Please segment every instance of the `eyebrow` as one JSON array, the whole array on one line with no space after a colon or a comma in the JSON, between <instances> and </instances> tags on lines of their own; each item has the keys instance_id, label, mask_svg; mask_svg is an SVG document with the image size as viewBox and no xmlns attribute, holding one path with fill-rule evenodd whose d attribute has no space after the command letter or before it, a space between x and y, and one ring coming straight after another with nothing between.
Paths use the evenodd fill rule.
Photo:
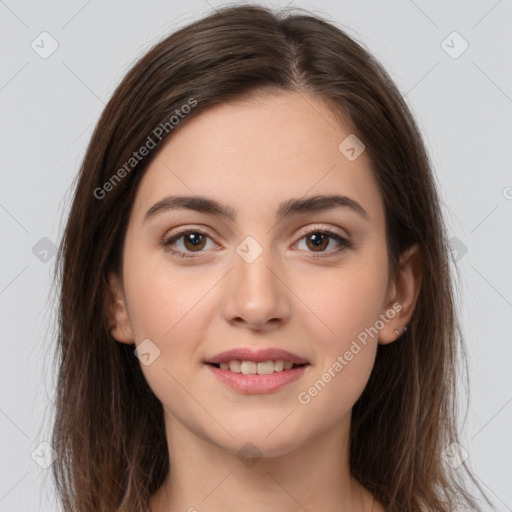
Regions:
<instances>
[{"instance_id":1,"label":"eyebrow","mask_svg":"<svg viewBox=\"0 0 512 512\"><path fill-rule=\"evenodd\" d=\"M342 208L350 210L356 213L364 219L369 221L369 215L359 202L347 196L341 195L318 195L305 198L293 199L288 200L280 204L275 217L276 223L295 214L305 213L309 212L330 210L336 208ZM196 212L217 215L235 221L237 210L227 205L223 205L212 199L199 196L169 196L160 200L148 209L144 217L144 222L168 210L181 209L192 210Z\"/></svg>"}]
</instances>

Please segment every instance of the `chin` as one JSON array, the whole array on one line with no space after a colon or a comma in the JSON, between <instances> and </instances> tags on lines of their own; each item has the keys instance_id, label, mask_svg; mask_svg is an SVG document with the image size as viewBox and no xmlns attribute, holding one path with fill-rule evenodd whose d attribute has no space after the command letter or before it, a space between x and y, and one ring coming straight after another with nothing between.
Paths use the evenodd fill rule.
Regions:
<instances>
[{"instance_id":1,"label":"chin","mask_svg":"<svg viewBox=\"0 0 512 512\"><path fill-rule=\"evenodd\" d=\"M221 448L239 457L250 456L263 457L268 458L286 455L300 448L306 440L304 429L298 436L295 429L285 428L284 425L278 425L283 418L281 417L279 421L275 422L272 428L268 430L267 426L259 428L257 424L253 423L246 428L242 428L234 426L230 427L226 425L227 429L233 437L226 435L219 439L209 438Z\"/></svg>"}]
</instances>

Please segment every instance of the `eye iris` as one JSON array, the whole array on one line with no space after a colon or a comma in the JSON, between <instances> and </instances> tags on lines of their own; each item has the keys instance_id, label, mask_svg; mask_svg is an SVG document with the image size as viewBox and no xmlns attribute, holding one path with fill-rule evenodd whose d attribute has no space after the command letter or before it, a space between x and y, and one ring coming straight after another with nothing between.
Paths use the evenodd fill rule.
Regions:
<instances>
[{"instance_id":1,"label":"eye iris","mask_svg":"<svg viewBox=\"0 0 512 512\"><path fill-rule=\"evenodd\" d=\"M321 250L326 248L328 244L328 239L329 237L323 234L317 233L312 233L314 234L310 234L307 238L308 247L311 248L317 249L321 249ZM313 244L313 248L309 244L310 240Z\"/></svg>"},{"instance_id":2,"label":"eye iris","mask_svg":"<svg viewBox=\"0 0 512 512\"><path fill-rule=\"evenodd\" d=\"M187 250L200 250L204 247L206 240L204 236L199 233L189 233L184 236L184 243Z\"/></svg>"}]
</instances>

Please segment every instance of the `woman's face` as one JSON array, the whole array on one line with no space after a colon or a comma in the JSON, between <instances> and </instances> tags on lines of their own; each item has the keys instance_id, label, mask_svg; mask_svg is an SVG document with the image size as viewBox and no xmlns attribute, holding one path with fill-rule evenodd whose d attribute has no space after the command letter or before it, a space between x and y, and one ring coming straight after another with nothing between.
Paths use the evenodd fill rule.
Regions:
<instances>
[{"instance_id":1,"label":"woman's face","mask_svg":"<svg viewBox=\"0 0 512 512\"><path fill-rule=\"evenodd\" d=\"M147 169L137 192L124 244L122 284L111 275L111 287L126 307L127 315L117 314L113 336L119 341L140 344L141 367L150 387L164 405L166 420L233 453L250 441L265 456L285 454L325 433L348 427L352 407L362 392L371 373L378 343L392 342L406 323L395 284L389 280L383 202L366 153L353 137L349 124L341 125L323 104L305 94L283 93L241 103L222 104L204 111L174 133ZM275 360L291 361L293 356L259 352L267 348L290 352L307 364L298 369L278 371L283 365ZM238 349L250 352L220 356L220 360L246 360L244 364L231 363L232 370L217 368L207 362L224 352ZM188 198L178 202L164 201L171 196ZM258 359L275 361L257 367ZM238 372L262 372L259 376Z\"/></svg>"}]
</instances>

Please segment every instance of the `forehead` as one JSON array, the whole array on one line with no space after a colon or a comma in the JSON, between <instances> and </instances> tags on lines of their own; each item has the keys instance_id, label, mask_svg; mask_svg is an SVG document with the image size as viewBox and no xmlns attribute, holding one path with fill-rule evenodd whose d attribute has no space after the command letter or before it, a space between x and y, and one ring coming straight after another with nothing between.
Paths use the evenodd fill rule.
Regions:
<instances>
[{"instance_id":1,"label":"forehead","mask_svg":"<svg viewBox=\"0 0 512 512\"><path fill-rule=\"evenodd\" d=\"M137 192L133 213L140 219L153 204L167 195L181 194L206 196L231 206L244 215L253 215L257 211L263 213L285 200L311 195L338 193L349 196L362 203L370 215L378 217L383 212L379 190L370 167L370 160L364 151L354 160L349 160L339 145L354 137L353 129L347 121L342 121L327 104L304 93L283 93L253 96L247 100L220 104L206 109L190 119L171 136L148 167Z\"/></svg>"}]
</instances>

